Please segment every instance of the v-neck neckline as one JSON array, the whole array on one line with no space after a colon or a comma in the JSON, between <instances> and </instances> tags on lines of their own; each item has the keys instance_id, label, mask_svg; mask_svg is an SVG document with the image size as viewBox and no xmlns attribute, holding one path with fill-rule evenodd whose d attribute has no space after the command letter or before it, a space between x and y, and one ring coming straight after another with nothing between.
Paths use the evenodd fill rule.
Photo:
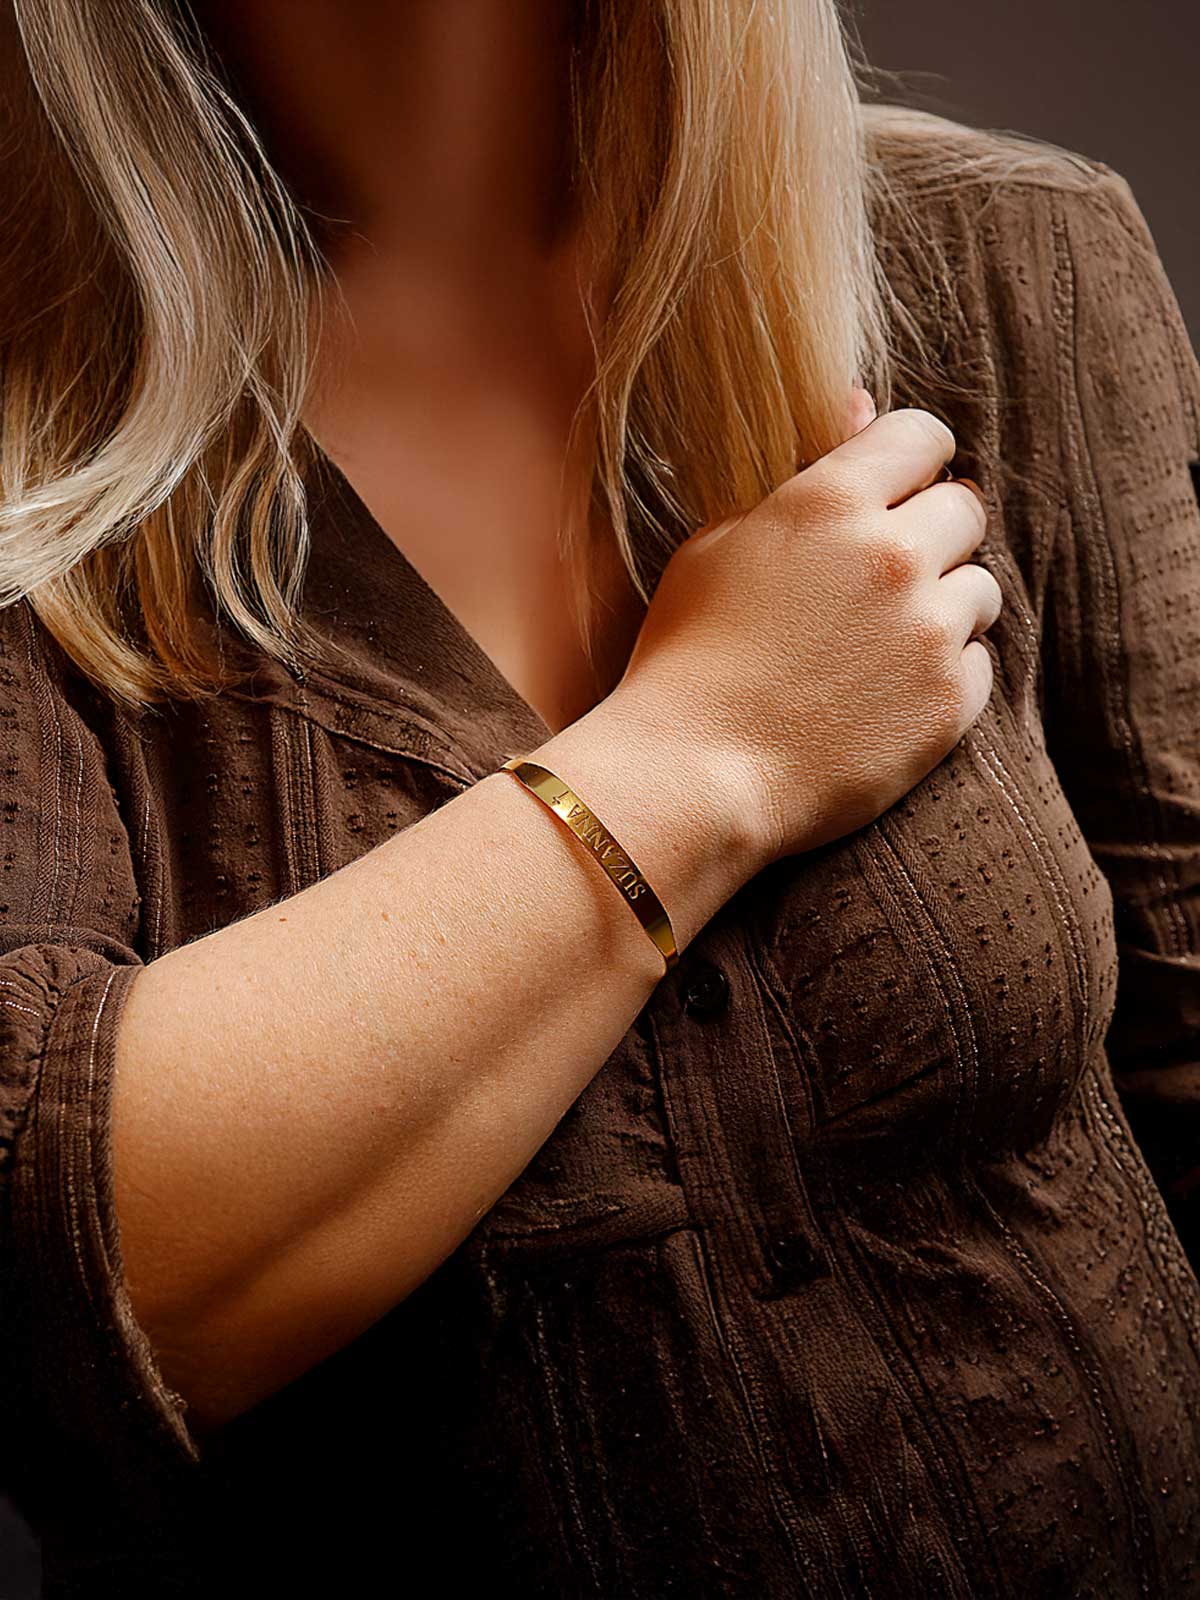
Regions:
<instances>
[{"instance_id":1,"label":"v-neck neckline","mask_svg":"<svg viewBox=\"0 0 1200 1600\"><path fill-rule=\"evenodd\" d=\"M457 615L387 533L339 465L309 433L314 470L309 485L310 553L304 600L322 614L354 621L364 642L382 651L416 688L426 687L438 701L430 710L448 716L450 734L470 755L476 730L485 735L495 728L497 716L526 751L554 737L554 730L509 679ZM464 700L453 691L468 691Z\"/></svg>"}]
</instances>

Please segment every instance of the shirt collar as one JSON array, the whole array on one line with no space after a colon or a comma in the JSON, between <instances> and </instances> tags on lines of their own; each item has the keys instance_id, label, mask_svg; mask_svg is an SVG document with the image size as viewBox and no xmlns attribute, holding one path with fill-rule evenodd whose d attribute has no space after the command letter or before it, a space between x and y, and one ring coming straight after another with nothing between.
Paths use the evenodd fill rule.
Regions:
<instances>
[{"instance_id":1,"label":"shirt collar","mask_svg":"<svg viewBox=\"0 0 1200 1600\"><path fill-rule=\"evenodd\" d=\"M474 778L484 777L511 755L527 753L551 737L552 729L514 686L386 533L335 462L312 440L311 466L306 473L311 544L301 604L305 617L331 645L330 660L306 675L306 682L330 681L387 711L394 711L412 730L412 750L442 741Z\"/></svg>"}]
</instances>

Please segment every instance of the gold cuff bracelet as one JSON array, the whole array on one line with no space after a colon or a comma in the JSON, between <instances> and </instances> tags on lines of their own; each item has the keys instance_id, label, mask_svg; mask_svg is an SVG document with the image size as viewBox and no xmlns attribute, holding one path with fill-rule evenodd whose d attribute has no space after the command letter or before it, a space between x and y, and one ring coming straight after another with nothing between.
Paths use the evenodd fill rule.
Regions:
<instances>
[{"instance_id":1,"label":"gold cuff bracelet","mask_svg":"<svg viewBox=\"0 0 1200 1600\"><path fill-rule=\"evenodd\" d=\"M560 778L541 765L516 755L506 762L500 770L510 771L558 816L584 845L621 892L647 934L663 956L667 973L677 964L678 953L671 923L663 905L634 862L580 797Z\"/></svg>"}]
</instances>

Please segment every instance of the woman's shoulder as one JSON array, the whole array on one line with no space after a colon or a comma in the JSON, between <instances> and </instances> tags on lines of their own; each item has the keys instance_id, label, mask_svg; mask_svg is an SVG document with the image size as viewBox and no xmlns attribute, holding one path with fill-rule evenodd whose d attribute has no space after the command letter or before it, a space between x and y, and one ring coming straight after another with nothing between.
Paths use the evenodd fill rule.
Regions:
<instances>
[{"instance_id":1,"label":"woman's shoulder","mask_svg":"<svg viewBox=\"0 0 1200 1600\"><path fill-rule=\"evenodd\" d=\"M1099 159L1015 132L977 129L928 113L876 106L867 115L877 216L876 239L892 303L900 403L926 405L951 421L960 443L961 469L991 488L1003 514L993 525L1023 572L1033 612L1065 604L1086 574L1145 560L1152 526L1163 540L1162 562L1191 541L1197 507L1189 474L1200 452L1200 373L1185 322L1152 233L1127 177ZM1094 633L1117 623L1095 620Z\"/></svg>"},{"instance_id":2,"label":"woman's shoulder","mask_svg":"<svg viewBox=\"0 0 1200 1600\"><path fill-rule=\"evenodd\" d=\"M1197 367L1184 321L1148 221L1126 176L1098 158L1013 130L977 129L933 113L874 105L865 114L876 241L894 307L899 348L915 332L921 344L913 369L930 376L920 357L935 353L945 378L947 399L983 394L995 405L1036 407L1041 425L1054 432L1095 353L1112 366L1152 347L1161 354L1160 370L1172 374L1185 414L1196 407ZM1154 362L1139 362L1140 401L1153 401Z\"/></svg>"},{"instance_id":3,"label":"woman's shoulder","mask_svg":"<svg viewBox=\"0 0 1200 1600\"><path fill-rule=\"evenodd\" d=\"M941 115L893 105L872 105L863 109L876 240L884 260L903 288L907 269L918 292L940 274L944 290L958 291L956 298L1003 298L1012 312L1013 333L1029 320L1025 308L1034 306L1034 319L1049 308L1048 285L1069 272L1070 258L1108 250L1154 277L1163 270L1149 227L1126 177L1107 163L1085 153L1018 130L974 127Z\"/></svg>"},{"instance_id":4,"label":"woman's shoulder","mask_svg":"<svg viewBox=\"0 0 1200 1600\"><path fill-rule=\"evenodd\" d=\"M900 191L909 203L956 191L977 200L984 195L1031 188L1087 197L1109 185L1122 186L1126 180L1108 164L1083 152L1020 129L978 127L935 113L885 102L862 107L868 160L885 187Z\"/></svg>"}]
</instances>

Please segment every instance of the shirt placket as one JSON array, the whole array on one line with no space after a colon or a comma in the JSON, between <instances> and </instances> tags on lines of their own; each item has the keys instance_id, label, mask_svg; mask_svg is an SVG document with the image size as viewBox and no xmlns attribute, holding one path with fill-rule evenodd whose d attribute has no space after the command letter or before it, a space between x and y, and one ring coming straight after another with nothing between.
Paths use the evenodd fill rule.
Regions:
<instances>
[{"instance_id":1,"label":"shirt placket","mask_svg":"<svg viewBox=\"0 0 1200 1600\"><path fill-rule=\"evenodd\" d=\"M753 1297L767 1300L799 1292L831 1271L797 1161L791 1121L805 1093L792 1061L779 1060L767 1023L762 985L743 929L730 920L709 924L684 952L678 968L661 982L649 1010L670 1133L689 1210L700 1227L727 1240L730 1255Z\"/></svg>"}]
</instances>

